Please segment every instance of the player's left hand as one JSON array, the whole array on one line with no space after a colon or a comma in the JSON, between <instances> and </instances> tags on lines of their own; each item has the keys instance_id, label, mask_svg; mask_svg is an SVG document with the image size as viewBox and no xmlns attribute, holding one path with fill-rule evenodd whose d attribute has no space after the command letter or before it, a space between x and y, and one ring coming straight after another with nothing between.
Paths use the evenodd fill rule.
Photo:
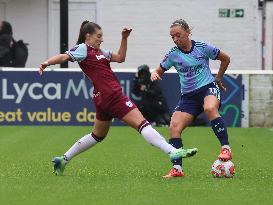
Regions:
<instances>
[{"instance_id":1,"label":"player's left hand","mask_svg":"<svg viewBox=\"0 0 273 205\"><path fill-rule=\"evenodd\" d=\"M127 39L130 34L132 30L132 28L124 28L122 31L122 37L123 39Z\"/></svg>"},{"instance_id":2,"label":"player's left hand","mask_svg":"<svg viewBox=\"0 0 273 205\"><path fill-rule=\"evenodd\" d=\"M48 66L49 66L49 64L46 60L45 62L41 63L39 67L38 73L41 75L43 74L43 70Z\"/></svg>"},{"instance_id":3,"label":"player's left hand","mask_svg":"<svg viewBox=\"0 0 273 205\"><path fill-rule=\"evenodd\" d=\"M215 81L221 90L226 91L226 88L222 82L221 79L216 77L215 80Z\"/></svg>"}]
</instances>

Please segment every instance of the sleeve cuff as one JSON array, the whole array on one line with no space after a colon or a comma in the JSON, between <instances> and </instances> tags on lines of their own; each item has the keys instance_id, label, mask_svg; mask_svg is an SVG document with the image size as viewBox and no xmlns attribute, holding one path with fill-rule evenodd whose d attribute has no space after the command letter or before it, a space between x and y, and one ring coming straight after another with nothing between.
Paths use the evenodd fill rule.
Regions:
<instances>
[{"instance_id":1,"label":"sleeve cuff","mask_svg":"<svg viewBox=\"0 0 273 205\"><path fill-rule=\"evenodd\" d=\"M220 51L219 49L214 59L212 60L216 60L218 57L220 53Z\"/></svg>"},{"instance_id":2,"label":"sleeve cuff","mask_svg":"<svg viewBox=\"0 0 273 205\"><path fill-rule=\"evenodd\" d=\"M74 56L68 51L66 51L65 54L66 54L70 57L69 61L74 62L75 60Z\"/></svg>"},{"instance_id":3,"label":"sleeve cuff","mask_svg":"<svg viewBox=\"0 0 273 205\"><path fill-rule=\"evenodd\" d=\"M167 71L167 69L163 67L161 63L160 64L160 68L164 70L165 71Z\"/></svg>"}]
</instances>

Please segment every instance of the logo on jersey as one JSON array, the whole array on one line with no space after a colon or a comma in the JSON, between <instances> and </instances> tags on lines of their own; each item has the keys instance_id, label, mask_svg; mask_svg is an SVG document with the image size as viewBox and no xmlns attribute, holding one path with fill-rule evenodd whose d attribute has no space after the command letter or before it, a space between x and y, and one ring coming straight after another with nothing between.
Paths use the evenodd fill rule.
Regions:
<instances>
[{"instance_id":1,"label":"logo on jersey","mask_svg":"<svg viewBox=\"0 0 273 205\"><path fill-rule=\"evenodd\" d=\"M96 55L97 60L101 60L99 59L107 58L102 54L100 55Z\"/></svg>"},{"instance_id":2,"label":"logo on jersey","mask_svg":"<svg viewBox=\"0 0 273 205\"><path fill-rule=\"evenodd\" d=\"M196 60L199 61L203 60L205 58L202 56L196 56Z\"/></svg>"},{"instance_id":3,"label":"logo on jersey","mask_svg":"<svg viewBox=\"0 0 273 205\"><path fill-rule=\"evenodd\" d=\"M127 105L125 106L132 107L133 107L133 103L131 101L127 101L125 104Z\"/></svg>"}]
</instances>

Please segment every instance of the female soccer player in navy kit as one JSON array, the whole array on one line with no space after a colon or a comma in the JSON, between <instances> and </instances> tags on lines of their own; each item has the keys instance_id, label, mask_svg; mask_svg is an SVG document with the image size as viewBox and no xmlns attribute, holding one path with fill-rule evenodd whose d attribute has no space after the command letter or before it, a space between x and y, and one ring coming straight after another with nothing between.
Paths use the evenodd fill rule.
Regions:
<instances>
[{"instance_id":1,"label":"female soccer player in navy kit","mask_svg":"<svg viewBox=\"0 0 273 205\"><path fill-rule=\"evenodd\" d=\"M218 158L225 161L232 159L227 130L224 119L220 116L218 110L220 106L220 92L219 88L225 91L227 90L222 83L221 80L230 62L229 56L211 44L199 41L194 41L189 38L191 31L186 21L181 19L178 20L174 21L170 27L170 35L176 45L167 53L157 69L152 73L151 78L152 81L160 79L164 72L174 66L178 73L180 79L181 89L181 97L172 116L170 126L170 138L169 143L177 148L183 147L181 136L182 132L187 126L191 124L195 117L204 111L210 122L214 132L221 144L221 151ZM182 158L173 160L172 159L173 167L165 177L167 178L184 176L182 165ZM221 61L219 70L215 78L212 75L209 66L209 59Z\"/></svg>"},{"instance_id":2,"label":"female soccer player in navy kit","mask_svg":"<svg viewBox=\"0 0 273 205\"><path fill-rule=\"evenodd\" d=\"M117 53L112 52L108 50L101 49L100 46L103 41L103 33L101 28L98 24L88 21L84 21L81 26L78 41L76 46L64 54L60 54L52 57L41 64L39 70L40 75L42 75L45 68L50 65L63 63L69 60L78 62L80 67L86 76L93 82L94 88L93 97L92 95L96 110L96 117L92 133L86 135L80 139L61 157L55 157L53 160L55 175L62 175L66 165L74 156L90 148L105 138L109 130L113 118L117 118L139 131L147 142L157 147L169 155L172 160L182 157L188 157L192 156L197 152L197 148L184 150L185 149L177 149L165 141L165 140L145 119L136 106L128 97L123 94L122 89L110 66L110 62L124 62L125 60L127 49L127 39L133 29L125 28L122 31L122 35L120 47Z\"/></svg>"}]
</instances>

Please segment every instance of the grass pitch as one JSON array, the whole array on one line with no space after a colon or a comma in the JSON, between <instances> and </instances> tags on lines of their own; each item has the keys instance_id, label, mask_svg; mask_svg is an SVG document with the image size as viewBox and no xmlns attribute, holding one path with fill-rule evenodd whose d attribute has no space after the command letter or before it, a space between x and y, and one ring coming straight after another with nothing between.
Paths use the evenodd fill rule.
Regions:
<instances>
[{"instance_id":1,"label":"grass pitch","mask_svg":"<svg viewBox=\"0 0 273 205\"><path fill-rule=\"evenodd\" d=\"M142 137L134 130L128 127L112 127L106 140L82 154L73 159L66 168L64 176L53 176L51 159L62 154L78 139L90 131L90 127L30 127L24 127L0 126L0 205L40 205L47 204L68 205L83 204L110 205L133 205L204 204L272 204L273 198L273 129L257 128L230 128L229 133L234 157L233 161L236 169L236 173L234 179L215 179L210 173L210 167L219 153L219 143L210 128L189 128L184 132L183 137L185 147L198 147L199 151L195 157L184 160L184 170L187 177L167 180L160 177L166 174L171 166L168 157L162 152L146 143ZM166 137L168 132L167 128L157 128L159 132Z\"/></svg>"}]
</instances>

